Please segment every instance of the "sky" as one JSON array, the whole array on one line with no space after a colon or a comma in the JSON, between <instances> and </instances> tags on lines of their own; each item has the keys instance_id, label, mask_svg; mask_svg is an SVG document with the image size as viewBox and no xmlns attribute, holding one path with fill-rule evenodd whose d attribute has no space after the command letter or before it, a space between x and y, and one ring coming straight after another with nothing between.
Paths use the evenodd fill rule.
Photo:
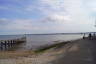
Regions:
<instances>
[{"instance_id":1,"label":"sky","mask_svg":"<svg viewBox=\"0 0 96 64\"><path fill-rule=\"evenodd\" d=\"M34 34L51 33L66 33L83 32L91 32L96 31L96 28L94 27L95 23L96 15L96 0L0 0L0 32L1 36L3 34Z\"/></svg>"}]
</instances>

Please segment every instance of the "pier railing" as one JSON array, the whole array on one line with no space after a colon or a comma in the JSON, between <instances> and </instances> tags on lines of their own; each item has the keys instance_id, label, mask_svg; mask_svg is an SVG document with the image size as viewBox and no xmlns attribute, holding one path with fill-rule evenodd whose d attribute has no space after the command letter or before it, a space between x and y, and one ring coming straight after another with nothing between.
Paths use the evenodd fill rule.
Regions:
<instances>
[{"instance_id":1,"label":"pier railing","mask_svg":"<svg viewBox=\"0 0 96 64\"><path fill-rule=\"evenodd\" d=\"M0 40L0 51L5 50L7 50L13 48L15 45L26 42L26 37L22 37L17 39L3 40Z\"/></svg>"}]
</instances>

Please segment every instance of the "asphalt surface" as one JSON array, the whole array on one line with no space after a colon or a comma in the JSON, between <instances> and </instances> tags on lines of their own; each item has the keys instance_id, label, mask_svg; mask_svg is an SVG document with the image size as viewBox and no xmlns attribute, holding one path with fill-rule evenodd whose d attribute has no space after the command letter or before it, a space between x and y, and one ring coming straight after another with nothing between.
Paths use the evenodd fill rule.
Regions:
<instances>
[{"instance_id":1,"label":"asphalt surface","mask_svg":"<svg viewBox=\"0 0 96 64\"><path fill-rule=\"evenodd\" d=\"M63 54L60 54L63 56L61 56L57 59L51 62L51 64L96 64L96 40L82 39L77 41L68 49L66 54L61 53Z\"/></svg>"}]
</instances>

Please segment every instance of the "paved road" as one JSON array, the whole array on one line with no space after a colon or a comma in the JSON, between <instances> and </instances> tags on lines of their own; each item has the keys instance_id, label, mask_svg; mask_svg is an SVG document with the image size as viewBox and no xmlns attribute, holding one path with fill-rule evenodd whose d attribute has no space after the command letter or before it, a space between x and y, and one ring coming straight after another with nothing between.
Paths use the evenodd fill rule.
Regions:
<instances>
[{"instance_id":1,"label":"paved road","mask_svg":"<svg viewBox=\"0 0 96 64\"><path fill-rule=\"evenodd\" d=\"M84 39L86 40L81 39L83 40L76 41L74 45L73 43L73 46L70 47L65 56L65 53L64 55L62 54L63 55L54 61L50 63L55 64L96 64L96 40L92 40Z\"/></svg>"}]
</instances>

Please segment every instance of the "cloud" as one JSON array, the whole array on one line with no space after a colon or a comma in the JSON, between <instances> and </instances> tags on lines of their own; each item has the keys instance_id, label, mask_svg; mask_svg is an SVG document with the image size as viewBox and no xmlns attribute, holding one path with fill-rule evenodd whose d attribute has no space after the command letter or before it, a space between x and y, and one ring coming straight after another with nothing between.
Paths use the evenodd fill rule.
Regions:
<instances>
[{"instance_id":1,"label":"cloud","mask_svg":"<svg viewBox=\"0 0 96 64\"><path fill-rule=\"evenodd\" d=\"M8 7L0 6L1 11L3 9L4 10L8 10L9 8Z\"/></svg>"},{"instance_id":2,"label":"cloud","mask_svg":"<svg viewBox=\"0 0 96 64\"><path fill-rule=\"evenodd\" d=\"M22 5L19 7L14 5L13 7L8 6L12 9L14 9L11 11L16 11L14 10L21 11L18 13L27 13L24 15L21 14L22 17L24 17L23 19L19 18L13 19L0 19L0 26L1 27L5 28L5 30L8 29L6 30L11 30L15 31L13 30L22 31L22 30L25 31L35 33L42 33L46 32L44 33L51 32L72 32L93 31L95 30L94 23L93 17L92 19L90 16L90 14L94 12L93 11L95 12L95 4L92 4L96 1L95 0L91 2L90 1L90 0L86 1L88 0L34 0L36 1L29 0L28 2L24 0L23 0L18 4ZM17 0L17 2L20 1L18 0ZM0 8L3 9L3 7ZM3 23L3 26L1 26L2 25ZM22 3L23 1L23 5ZM6 9L5 7L4 9ZM18 15L17 13L16 15ZM30 19L29 17L30 15ZM2 30L4 29L2 29L0 28Z\"/></svg>"},{"instance_id":3,"label":"cloud","mask_svg":"<svg viewBox=\"0 0 96 64\"><path fill-rule=\"evenodd\" d=\"M4 28L5 29L0 29L2 30L6 29L4 30L8 29L6 30L26 30L24 31L29 30L37 30L38 28L34 26L32 26L33 22L33 20L29 19L31 20L27 19L13 19L15 20L7 19L0 19L0 26Z\"/></svg>"},{"instance_id":4,"label":"cloud","mask_svg":"<svg viewBox=\"0 0 96 64\"><path fill-rule=\"evenodd\" d=\"M58 29L56 30L58 30L62 28L61 32L62 31L66 31L64 32L69 31L67 32L71 31L69 32L73 31L75 32L88 31L94 31L95 29L94 25L94 21L92 19L94 18L90 18L90 13L86 10L88 9L83 8L86 6L83 4L85 2L82 0L58 0L60 1L54 0L45 0L47 1L43 0L40 0L42 4L42 6L46 7L41 9L43 10L42 11L48 16L46 17L45 17L43 21L51 22L55 22L53 23L57 22L61 22L62 23L54 26ZM47 7L45 5L46 3Z\"/></svg>"},{"instance_id":5,"label":"cloud","mask_svg":"<svg viewBox=\"0 0 96 64\"><path fill-rule=\"evenodd\" d=\"M9 19L3 18L1 19L0 20L0 30L7 30L14 31L14 30L17 31L15 30L19 31L17 30L21 31L22 31L22 30L26 32L27 31L34 31L45 30L49 29L49 27L47 23L46 24L40 21L41 22L37 22L40 20L36 21L38 20L26 19ZM51 25L50 28L52 27ZM49 25L50 25L50 24L49 23ZM2 29L2 28L3 28L4 29Z\"/></svg>"},{"instance_id":6,"label":"cloud","mask_svg":"<svg viewBox=\"0 0 96 64\"><path fill-rule=\"evenodd\" d=\"M94 0L89 1L91 0L85 0L84 4L85 6L85 10L86 8L88 13L89 12L91 16L93 14L91 13L96 14L96 1Z\"/></svg>"},{"instance_id":7,"label":"cloud","mask_svg":"<svg viewBox=\"0 0 96 64\"><path fill-rule=\"evenodd\" d=\"M60 23L64 23L69 21L70 19L71 21L71 17L69 16L60 15L56 14L51 14L53 15L50 15L41 19L40 21L43 22L47 22Z\"/></svg>"},{"instance_id":8,"label":"cloud","mask_svg":"<svg viewBox=\"0 0 96 64\"><path fill-rule=\"evenodd\" d=\"M25 10L29 12L38 11L46 16L48 16L54 14L62 14L62 15L66 14L64 7L64 0L39 0L37 1L36 2L34 6L34 4L30 4L25 7Z\"/></svg>"},{"instance_id":9,"label":"cloud","mask_svg":"<svg viewBox=\"0 0 96 64\"><path fill-rule=\"evenodd\" d=\"M8 25L10 20L9 20L5 18L1 18L0 21L0 26L3 26Z\"/></svg>"}]
</instances>

